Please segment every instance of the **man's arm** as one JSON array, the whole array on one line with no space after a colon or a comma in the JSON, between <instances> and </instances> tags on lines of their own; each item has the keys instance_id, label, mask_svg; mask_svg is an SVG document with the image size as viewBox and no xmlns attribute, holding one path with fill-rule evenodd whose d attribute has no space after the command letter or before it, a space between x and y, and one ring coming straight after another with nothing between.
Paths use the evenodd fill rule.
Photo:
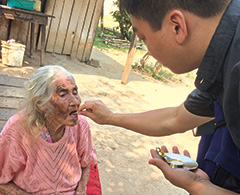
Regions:
<instances>
[{"instance_id":1,"label":"man's arm","mask_svg":"<svg viewBox=\"0 0 240 195\"><path fill-rule=\"evenodd\" d=\"M86 188L89 177L90 171L90 166L86 166L88 167L82 167L82 175L77 187L76 190L75 194L78 195L76 194L82 195L86 195Z\"/></svg>"},{"instance_id":2,"label":"man's arm","mask_svg":"<svg viewBox=\"0 0 240 195\"><path fill-rule=\"evenodd\" d=\"M10 182L6 184L1 184L0 187L0 195L27 195L28 193L23 190L16 185L15 183L11 182Z\"/></svg>"},{"instance_id":3,"label":"man's arm","mask_svg":"<svg viewBox=\"0 0 240 195\"><path fill-rule=\"evenodd\" d=\"M170 135L176 133L182 133L186 131L194 128L198 126L211 120L212 118L207 117L203 117L192 114L186 110L183 104L179 106L153 110L145 112L139 113L124 114L114 113L107 108L107 106L100 101L86 101L79 109L79 113L86 116L91 118L95 122L99 124L105 124L117 126L125 128L141 134L152 136L161 136Z\"/></svg>"}]
</instances>

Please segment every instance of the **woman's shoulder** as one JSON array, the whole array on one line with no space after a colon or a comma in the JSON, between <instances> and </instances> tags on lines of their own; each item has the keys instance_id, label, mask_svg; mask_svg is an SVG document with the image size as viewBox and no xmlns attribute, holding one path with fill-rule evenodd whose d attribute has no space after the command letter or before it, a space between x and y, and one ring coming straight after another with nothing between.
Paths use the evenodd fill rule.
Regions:
<instances>
[{"instance_id":1,"label":"woman's shoulder","mask_svg":"<svg viewBox=\"0 0 240 195\"><path fill-rule=\"evenodd\" d=\"M88 120L85 116L81 115L78 115L78 125L83 126L91 127L90 126L89 121Z\"/></svg>"},{"instance_id":2,"label":"woman's shoulder","mask_svg":"<svg viewBox=\"0 0 240 195\"><path fill-rule=\"evenodd\" d=\"M1 133L2 134L8 134L17 133L15 132L22 134L24 131L23 123L24 119L24 115L25 116L23 111L21 111L17 113L10 117L3 128L3 129Z\"/></svg>"}]
</instances>

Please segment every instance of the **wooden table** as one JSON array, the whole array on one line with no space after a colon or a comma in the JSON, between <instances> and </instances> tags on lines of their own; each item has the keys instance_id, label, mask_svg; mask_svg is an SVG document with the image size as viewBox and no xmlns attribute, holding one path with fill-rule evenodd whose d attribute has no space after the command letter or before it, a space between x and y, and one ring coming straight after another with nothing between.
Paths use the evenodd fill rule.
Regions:
<instances>
[{"instance_id":1,"label":"wooden table","mask_svg":"<svg viewBox=\"0 0 240 195\"><path fill-rule=\"evenodd\" d=\"M41 30L41 46L40 65L43 66L44 64L45 42L46 36L46 26L48 23L48 17L50 17L54 18L54 16L48 15L44 13L35 11L23 10L25 9L12 8L8 6L2 5L0 5L0 17L3 17L7 19L14 20L18 20L23 21L30 22L31 26L30 43L30 55L31 57L34 47L34 38L35 24L39 24L39 26Z\"/></svg>"}]
</instances>

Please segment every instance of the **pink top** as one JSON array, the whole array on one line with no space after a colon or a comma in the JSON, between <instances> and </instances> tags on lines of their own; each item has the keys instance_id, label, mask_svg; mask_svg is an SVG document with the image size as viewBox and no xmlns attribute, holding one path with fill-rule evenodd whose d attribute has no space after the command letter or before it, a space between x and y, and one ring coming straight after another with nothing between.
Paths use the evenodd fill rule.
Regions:
<instances>
[{"instance_id":1,"label":"pink top","mask_svg":"<svg viewBox=\"0 0 240 195\"><path fill-rule=\"evenodd\" d=\"M57 143L49 143L40 137L38 140L31 139L33 140L28 139L30 135L24 128L19 120L22 113L18 113L10 118L0 134L0 184L4 184L9 182L12 180L15 184L29 193L40 194L52 194L54 193L67 195L74 194L74 191L81 177L82 172L80 167L85 167L91 164L96 164L97 160L92 143L92 139L90 131L90 126L86 118L82 116L79 116L79 121L77 125L73 127L66 126L65 132L62 138Z\"/></svg>"}]
</instances>

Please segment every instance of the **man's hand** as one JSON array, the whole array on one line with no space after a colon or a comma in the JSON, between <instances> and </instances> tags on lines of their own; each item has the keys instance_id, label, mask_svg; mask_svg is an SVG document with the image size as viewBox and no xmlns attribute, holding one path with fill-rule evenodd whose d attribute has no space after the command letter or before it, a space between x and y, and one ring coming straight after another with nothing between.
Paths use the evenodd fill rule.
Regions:
<instances>
[{"instance_id":1,"label":"man's hand","mask_svg":"<svg viewBox=\"0 0 240 195\"><path fill-rule=\"evenodd\" d=\"M86 116L90 118L95 122L99 124L109 124L110 121L113 115L113 113L102 101L98 100L96 101L87 101L82 105L79 108L79 114Z\"/></svg>"},{"instance_id":2,"label":"man's hand","mask_svg":"<svg viewBox=\"0 0 240 195\"><path fill-rule=\"evenodd\" d=\"M155 165L157 167L163 172L165 178L171 182L174 185L178 187L182 188L186 190L191 194L195 194L195 191L200 190L198 191L202 190L200 188L201 184L205 182L209 182L209 178L206 173L199 169L197 169L193 171L186 170L181 168L175 168L175 169L168 165L167 163L160 159L155 157L157 153L156 151L152 149L151 154L153 158L149 160L149 164ZM179 154L179 151L177 147L173 147L173 152ZM168 152L167 148L163 145L161 148L163 152ZM189 152L185 150L183 155L190 157L190 156Z\"/></svg>"}]
</instances>

